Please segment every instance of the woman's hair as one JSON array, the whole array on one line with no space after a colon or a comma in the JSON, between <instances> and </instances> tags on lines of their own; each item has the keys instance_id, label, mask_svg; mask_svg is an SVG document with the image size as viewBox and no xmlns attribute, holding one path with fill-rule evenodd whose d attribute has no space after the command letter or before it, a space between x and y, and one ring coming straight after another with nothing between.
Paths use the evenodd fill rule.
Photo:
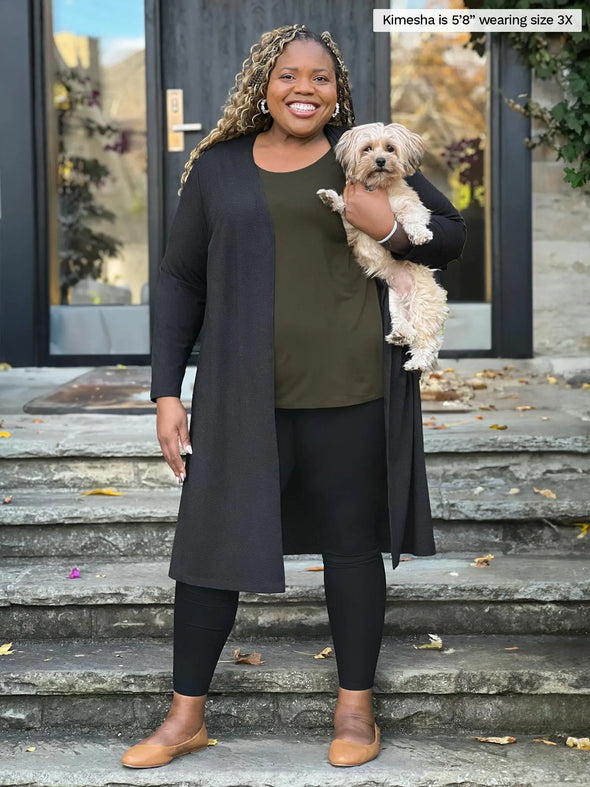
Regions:
<instances>
[{"instance_id":1,"label":"woman's hair","mask_svg":"<svg viewBox=\"0 0 590 787\"><path fill-rule=\"evenodd\" d=\"M272 120L269 114L262 114L259 104L266 94L270 74L278 58L282 53L286 45L295 40L313 41L324 46L331 56L334 64L337 83L337 100L339 104L339 112L334 121L335 125L353 126L355 120L348 78L348 71L344 64L339 50L330 33L326 31L319 35L310 31L303 25L284 26L263 34L258 42L251 47L249 55L243 63L241 72L236 75L234 87L230 90L221 118L216 127L192 151L181 178L180 194L195 160L206 150L218 142L231 139L257 130L262 131L270 127Z\"/></svg>"}]
</instances>

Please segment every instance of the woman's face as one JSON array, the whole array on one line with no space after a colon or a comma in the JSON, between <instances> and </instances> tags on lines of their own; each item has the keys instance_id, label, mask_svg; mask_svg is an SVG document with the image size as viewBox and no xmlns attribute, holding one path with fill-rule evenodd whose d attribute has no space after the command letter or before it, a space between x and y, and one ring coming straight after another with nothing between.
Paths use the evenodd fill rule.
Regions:
<instances>
[{"instance_id":1,"label":"woman's face","mask_svg":"<svg viewBox=\"0 0 590 787\"><path fill-rule=\"evenodd\" d=\"M315 136L330 119L334 111L337 98L337 87L336 76L332 57L322 45L314 41L296 40L287 45L277 60L270 74L266 98L268 108L273 119L273 127L289 135L303 139Z\"/></svg>"}]
</instances>

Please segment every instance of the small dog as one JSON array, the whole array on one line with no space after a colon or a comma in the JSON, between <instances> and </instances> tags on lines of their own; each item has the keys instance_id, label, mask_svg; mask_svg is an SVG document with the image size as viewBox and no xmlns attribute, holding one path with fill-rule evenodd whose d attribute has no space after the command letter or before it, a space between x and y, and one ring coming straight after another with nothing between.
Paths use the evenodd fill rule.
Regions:
<instances>
[{"instance_id":1,"label":"small dog","mask_svg":"<svg viewBox=\"0 0 590 787\"><path fill-rule=\"evenodd\" d=\"M378 276L388 284L391 331L385 338L391 344L408 345L411 358L404 363L404 370L429 370L437 367L437 356L442 343L444 323L448 314L445 290L434 280L433 269L405 260L397 260L377 241L351 225L344 216L345 204L342 197L333 190L319 189L317 193L323 203L342 216L348 242L357 260L369 277ZM393 213L414 245L423 245L434 237L428 227L430 212L422 203L414 190L405 182L404 177L413 174L420 164L424 150L423 138L399 124L372 123L353 128L343 134L334 149L338 161L343 167L347 180L362 183L369 191L381 186L386 190Z\"/></svg>"}]
</instances>

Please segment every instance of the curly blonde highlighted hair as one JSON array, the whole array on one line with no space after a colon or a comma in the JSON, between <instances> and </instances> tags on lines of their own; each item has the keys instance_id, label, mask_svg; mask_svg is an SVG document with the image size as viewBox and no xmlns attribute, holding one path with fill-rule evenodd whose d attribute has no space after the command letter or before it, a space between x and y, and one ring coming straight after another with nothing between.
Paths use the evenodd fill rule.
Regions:
<instances>
[{"instance_id":1,"label":"curly blonde highlighted hair","mask_svg":"<svg viewBox=\"0 0 590 787\"><path fill-rule=\"evenodd\" d=\"M333 124L351 126L355 121L347 70L344 64L339 50L330 33L326 31L319 35L310 31L303 25L284 26L263 34L258 42L251 47L249 55L243 62L241 71L235 76L235 83L230 91L223 109L223 115L215 127L192 151L181 178L180 194L195 161L203 152L218 142L231 139L255 131L265 131L270 127L272 120L270 115L262 113L259 104L265 97L271 71L286 45L295 40L313 41L322 44L331 55L334 63L337 83L337 98L340 110Z\"/></svg>"}]
</instances>

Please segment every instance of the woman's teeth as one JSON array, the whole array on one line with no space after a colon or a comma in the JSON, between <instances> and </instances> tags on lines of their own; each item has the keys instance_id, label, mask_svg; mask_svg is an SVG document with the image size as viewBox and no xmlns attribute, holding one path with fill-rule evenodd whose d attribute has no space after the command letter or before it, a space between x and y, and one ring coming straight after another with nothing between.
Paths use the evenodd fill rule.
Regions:
<instances>
[{"instance_id":1,"label":"woman's teeth","mask_svg":"<svg viewBox=\"0 0 590 787\"><path fill-rule=\"evenodd\" d=\"M315 105L309 104L297 103L293 103L288 106L295 111L302 112L309 112L313 111L317 108Z\"/></svg>"}]
</instances>

